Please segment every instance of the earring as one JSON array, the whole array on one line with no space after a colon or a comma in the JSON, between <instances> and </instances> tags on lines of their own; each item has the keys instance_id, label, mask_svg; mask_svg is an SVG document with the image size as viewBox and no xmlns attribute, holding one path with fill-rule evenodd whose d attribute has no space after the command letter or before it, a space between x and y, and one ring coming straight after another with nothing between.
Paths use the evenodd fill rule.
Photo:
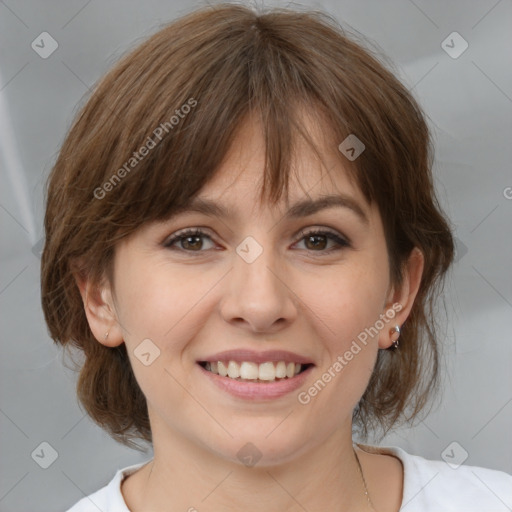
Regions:
<instances>
[{"instance_id":1,"label":"earring","mask_svg":"<svg viewBox=\"0 0 512 512\"><path fill-rule=\"evenodd\" d=\"M107 332L106 332L104 336L104 340L107 340L109 335L109 331Z\"/></svg>"},{"instance_id":2,"label":"earring","mask_svg":"<svg viewBox=\"0 0 512 512\"><path fill-rule=\"evenodd\" d=\"M392 348L396 350L399 346L400 328L397 324L391 329L390 330L390 334L392 341ZM393 337L397 334L399 335L394 338L393 340Z\"/></svg>"}]
</instances>

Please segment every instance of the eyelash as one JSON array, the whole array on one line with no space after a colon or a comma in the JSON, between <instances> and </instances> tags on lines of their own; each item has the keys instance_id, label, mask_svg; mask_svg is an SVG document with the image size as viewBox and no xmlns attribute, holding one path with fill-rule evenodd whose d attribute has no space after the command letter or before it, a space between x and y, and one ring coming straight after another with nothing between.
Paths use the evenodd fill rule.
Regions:
<instances>
[{"instance_id":1,"label":"eyelash","mask_svg":"<svg viewBox=\"0 0 512 512\"><path fill-rule=\"evenodd\" d=\"M330 254L332 252L351 247L350 242L346 239L341 237L334 232L320 229L321 230L301 230L299 234L300 237L298 241L300 241L309 236L325 236L330 240L334 241L339 246L330 249L318 251L308 250L308 252L317 252L326 254ZM164 247L175 250L177 249L172 247L175 242L179 242L189 237L198 236L208 238L213 241L210 236L199 228L189 228L182 231L175 235L164 243ZM192 251L178 248L177 250L189 253L199 253L206 252L202 250L196 251Z\"/></svg>"}]
</instances>

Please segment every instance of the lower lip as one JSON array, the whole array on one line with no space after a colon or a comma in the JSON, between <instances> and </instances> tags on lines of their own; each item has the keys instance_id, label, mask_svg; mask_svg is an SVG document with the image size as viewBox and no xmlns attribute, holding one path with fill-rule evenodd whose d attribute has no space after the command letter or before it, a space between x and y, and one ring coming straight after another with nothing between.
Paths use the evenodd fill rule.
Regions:
<instances>
[{"instance_id":1,"label":"lower lip","mask_svg":"<svg viewBox=\"0 0 512 512\"><path fill-rule=\"evenodd\" d=\"M291 378L287 378L282 380L266 383L260 383L239 381L210 372L198 364L201 371L217 386L221 389L238 398L249 400L271 400L281 397L298 389L308 377L314 366L307 367L307 369Z\"/></svg>"}]
</instances>

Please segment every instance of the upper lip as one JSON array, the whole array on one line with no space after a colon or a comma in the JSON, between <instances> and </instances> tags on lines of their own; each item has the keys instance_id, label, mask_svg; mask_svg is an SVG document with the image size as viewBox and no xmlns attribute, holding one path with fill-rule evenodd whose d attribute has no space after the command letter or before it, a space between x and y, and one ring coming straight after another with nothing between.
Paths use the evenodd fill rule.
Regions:
<instances>
[{"instance_id":1,"label":"upper lip","mask_svg":"<svg viewBox=\"0 0 512 512\"><path fill-rule=\"evenodd\" d=\"M283 361L287 363L292 362L302 364L314 364L310 358L289 351L281 350L269 350L259 352L247 349L231 349L214 354L198 360L200 362L233 361L241 363L243 361L256 363L275 362Z\"/></svg>"}]
</instances>

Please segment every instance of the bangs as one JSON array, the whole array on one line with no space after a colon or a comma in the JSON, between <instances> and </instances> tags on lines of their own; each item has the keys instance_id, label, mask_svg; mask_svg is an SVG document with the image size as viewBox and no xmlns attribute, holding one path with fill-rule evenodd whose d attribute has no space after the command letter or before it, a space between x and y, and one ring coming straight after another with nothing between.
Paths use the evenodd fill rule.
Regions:
<instances>
[{"instance_id":1,"label":"bangs","mask_svg":"<svg viewBox=\"0 0 512 512\"><path fill-rule=\"evenodd\" d=\"M287 194L294 152L299 139L304 140L322 162L325 146L338 153L344 167L362 190L368 202L372 202L371 181L361 179L361 169L342 155L336 148L348 135L356 133L365 140L366 152L370 147L364 129L372 124L351 95L354 88L354 78L340 67L333 66L331 59L308 52L307 31L299 38L296 33L274 33L272 13L255 18L242 9L239 22L225 27L220 18L215 25L217 30L196 30L203 14L196 14L194 38L185 29L163 30L147 42L143 48L120 63L99 87L97 95L104 100L92 112L105 112L105 83L109 83L107 115L97 121L102 133L109 132L110 146L102 148L99 140L98 166L104 169L100 180L87 185L95 191L101 190L101 197L96 199L102 211L97 220L103 227L107 223L119 227L113 242L148 222L167 218L193 198L217 172L243 122L258 121L263 129L265 161L260 198L274 204ZM313 122L322 141L314 141L308 128ZM344 116L345 112L358 121L349 124ZM210 27L215 13L208 13ZM326 35L325 45L333 46Z\"/></svg>"}]
</instances>

